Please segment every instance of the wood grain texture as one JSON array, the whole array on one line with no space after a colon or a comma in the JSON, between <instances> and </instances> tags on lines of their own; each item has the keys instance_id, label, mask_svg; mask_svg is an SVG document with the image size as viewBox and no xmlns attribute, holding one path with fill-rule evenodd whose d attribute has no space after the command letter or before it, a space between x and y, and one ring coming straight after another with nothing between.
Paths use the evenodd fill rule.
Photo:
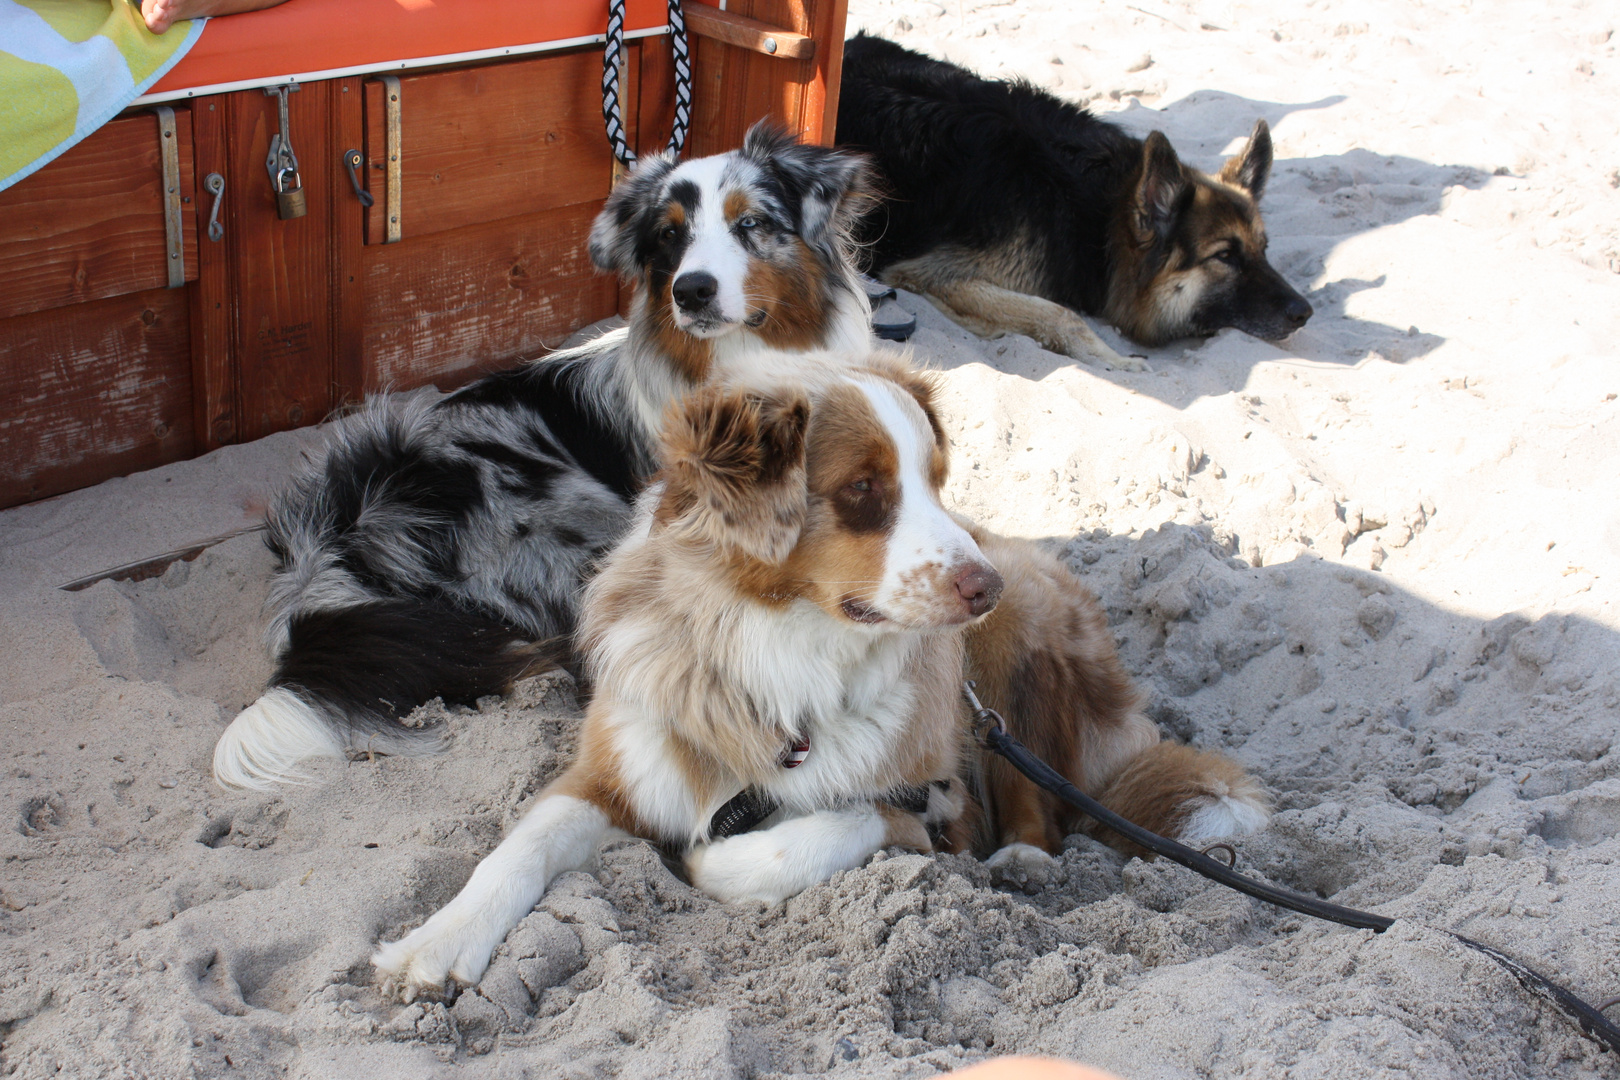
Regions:
<instances>
[{"instance_id":1,"label":"wood grain texture","mask_svg":"<svg viewBox=\"0 0 1620 1080\"><path fill-rule=\"evenodd\" d=\"M85 486L114 476L186 458L194 454L187 291L163 287L19 316L0 322L0 470L0 506L8 506Z\"/></svg>"},{"instance_id":2,"label":"wood grain texture","mask_svg":"<svg viewBox=\"0 0 1620 1080\"><path fill-rule=\"evenodd\" d=\"M159 128L155 115L146 113L112 121L36 173L0 193L0 318L167 285L168 277ZM183 205L189 211L195 200L191 115L187 108L175 108ZM194 280L197 273L197 236L193 217L183 214L185 279Z\"/></svg>"},{"instance_id":3,"label":"wood grain texture","mask_svg":"<svg viewBox=\"0 0 1620 1080\"><path fill-rule=\"evenodd\" d=\"M777 58L807 59L815 55L815 41L811 37L729 12L694 3L687 10L687 24L690 32Z\"/></svg>"},{"instance_id":4,"label":"wood grain texture","mask_svg":"<svg viewBox=\"0 0 1620 1080\"><path fill-rule=\"evenodd\" d=\"M601 116L601 50L592 49L401 78L401 105L403 186L399 211L404 239L606 197L612 164ZM380 192L387 165L381 90L374 82L366 90L366 153L373 192ZM381 244L383 213L369 214L368 243Z\"/></svg>"},{"instance_id":5,"label":"wood grain texture","mask_svg":"<svg viewBox=\"0 0 1620 1080\"><path fill-rule=\"evenodd\" d=\"M235 347L236 305L235 273L230 259L234 238L229 229L220 241L207 240L207 226L215 197L204 189L203 180L210 172L230 177L229 157L226 139L226 98L216 95L196 99L191 105L198 197L192 202L191 224L198 237L197 278L187 288L191 326L193 424L199 452L235 442L240 421ZM239 193L229 177L221 204L221 221L229 221L226 208Z\"/></svg>"},{"instance_id":6,"label":"wood grain texture","mask_svg":"<svg viewBox=\"0 0 1620 1080\"><path fill-rule=\"evenodd\" d=\"M613 314L618 306L615 281L592 271L585 248L588 227L601 203L584 203L446 233L439 233L365 249L365 390L407 389L431 383L447 390L483 373L543 354L579 327Z\"/></svg>"},{"instance_id":7,"label":"wood grain texture","mask_svg":"<svg viewBox=\"0 0 1620 1080\"><path fill-rule=\"evenodd\" d=\"M363 396L364 376L363 347L364 301L363 265L366 210L356 196L341 155L350 148L363 150L364 140L363 80L359 77L339 79L332 98L333 122L329 129L330 151L336 164L331 224L333 357L332 407L337 408L356 402ZM363 188L367 187L368 171L363 165L357 172Z\"/></svg>"},{"instance_id":8,"label":"wood grain texture","mask_svg":"<svg viewBox=\"0 0 1620 1080\"><path fill-rule=\"evenodd\" d=\"M238 314L236 350L241 400L239 439L245 441L321 420L331 408L332 361L331 322L331 218L335 176L342 176L326 133L334 82L310 82L289 97L291 140L298 157L308 210L304 217L281 221L265 165L270 137L279 127L276 100L255 89L229 94L230 162L227 228L235 267Z\"/></svg>"}]
</instances>

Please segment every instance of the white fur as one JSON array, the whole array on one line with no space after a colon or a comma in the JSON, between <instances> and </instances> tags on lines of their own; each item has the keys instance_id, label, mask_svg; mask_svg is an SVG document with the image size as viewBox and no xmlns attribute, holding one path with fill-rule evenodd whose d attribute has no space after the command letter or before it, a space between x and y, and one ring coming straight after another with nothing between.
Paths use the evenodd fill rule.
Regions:
<instances>
[{"instance_id":1,"label":"white fur","mask_svg":"<svg viewBox=\"0 0 1620 1080\"><path fill-rule=\"evenodd\" d=\"M394 990L408 1003L424 989L442 987L448 978L470 986L481 978L495 948L540 899L548 883L559 874L588 864L611 827L605 814L593 804L564 795L543 797L478 867L456 898L400 941L381 944L372 961Z\"/></svg>"},{"instance_id":2,"label":"white fur","mask_svg":"<svg viewBox=\"0 0 1620 1080\"><path fill-rule=\"evenodd\" d=\"M839 810L824 810L787 820L771 827L695 847L686 857L686 865L694 883L706 893L725 901L750 899L776 903L826 879L839 870L855 868L882 846L886 830L882 817L873 808L865 807Z\"/></svg>"},{"instance_id":3,"label":"white fur","mask_svg":"<svg viewBox=\"0 0 1620 1080\"><path fill-rule=\"evenodd\" d=\"M676 308L676 323L679 328L700 337L720 336L752 314L747 291L748 255L734 235L724 212L724 178L732 163L729 157L709 157L687 163L671 174L671 180L691 180L701 191L700 202L688 213L687 222L690 239L674 278L677 282L684 273L706 272L717 278L718 291L713 304L725 325L708 328L695 324L699 320Z\"/></svg>"},{"instance_id":4,"label":"white fur","mask_svg":"<svg viewBox=\"0 0 1620 1080\"><path fill-rule=\"evenodd\" d=\"M1263 828L1269 819L1269 812L1257 791L1251 796L1235 793L1208 800L1199 800L1200 805L1187 819L1177 839L1186 846L1199 847L1221 840L1249 834Z\"/></svg>"},{"instance_id":5,"label":"white fur","mask_svg":"<svg viewBox=\"0 0 1620 1080\"><path fill-rule=\"evenodd\" d=\"M970 616L960 604L951 583L958 573L975 565L989 568L986 560L969 534L945 512L926 478L934 437L919 406L890 382L863 378L857 382L896 445L901 499L887 547L884 573L871 605L892 620L919 625L966 621Z\"/></svg>"},{"instance_id":6,"label":"white fur","mask_svg":"<svg viewBox=\"0 0 1620 1080\"><path fill-rule=\"evenodd\" d=\"M231 722L216 744L212 768L216 781L225 787L264 789L277 782L304 783L308 778L294 769L299 762L313 758L343 758L345 749L328 721L287 687L270 688Z\"/></svg>"},{"instance_id":7,"label":"white fur","mask_svg":"<svg viewBox=\"0 0 1620 1080\"><path fill-rule=\"evenodd\" d=\"M999 849L985 860L985 865L992 869L1020 868L1026 871L1048 867L1057 861L1051 854L1036 846L1016 841Z\"/></svg>"}]
</instances>

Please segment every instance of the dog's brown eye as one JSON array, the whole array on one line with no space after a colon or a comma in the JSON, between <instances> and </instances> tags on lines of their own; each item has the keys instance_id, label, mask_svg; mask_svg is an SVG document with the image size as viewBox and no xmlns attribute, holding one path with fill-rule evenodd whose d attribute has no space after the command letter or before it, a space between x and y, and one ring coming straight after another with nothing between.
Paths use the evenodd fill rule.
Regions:
<instances>
[{"instance_id":1,"label":"dog's brown eye","mask_svg":"<svg viewBox=\"0 0 1620 1080\"><path fill-rule=\"evenodd\" d=\"M679 229L673 225L666 225L660 234L661 240L665 242L672 242L679 236Z\"/></svg>"},{"instance_id":2,"label":"dog's brown eye","mask_svg":"<svg viewBox=\"0 0 1620 1080\"><path fill-rule=\"evenodd\" d=\"M1237 265L1239 261L1239 256L1235 249L1227 248L1217 252L1211 257L1228 265Z\"/></svg>"}]
</instances>

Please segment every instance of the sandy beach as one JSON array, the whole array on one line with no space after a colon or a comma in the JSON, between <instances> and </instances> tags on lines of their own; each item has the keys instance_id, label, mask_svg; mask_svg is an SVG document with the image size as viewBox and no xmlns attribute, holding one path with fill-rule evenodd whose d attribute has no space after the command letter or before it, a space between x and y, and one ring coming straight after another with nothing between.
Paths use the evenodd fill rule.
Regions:
<instances>
[{"instance_id":1,"label":"sandy beach","mask_svg":"<svg viewBox=\"0 0 1620 1080\"><path fill-rule=\"evenodd\" d=\"M848 23L998 76L1021 75L1140 134L1162 129L1187 162L1211 170L1265 117L1277 158L1264 203L1272 263L1313 302L1315 318L1280 345L1236 333L1147 350L1099 328L1116 350L1146 357L1146 372L1103 371L1045 351L1027 338L975 339L913 295L915 359L942 372L953 451L950 503L995 529L1049 543L1100 598L1153 717L1172 737L1233 755L1263 779L1279 810L1268 828L1235 844L1241 870L1399 920L1386 934L1349 930L1271 909L1168 864L1133 861L1077 836L1045 880L1003 879L967 857L886 853L779 906L719 904L683 885L641 841L608 846L595 873L565 874L507 941L481 985L452 1002L388 1003L374 987L369 953L445 903L570 755L580 710L567 677L546 675L476 709L442 710L452 738L441 756L316 765L317 784L265 793L226 793L208 775L214 740L269 675L261 612L271 560L257 532L234 536L152 577L61 591L63 582L251 527L318 430L289 433L0 514L0 898L0 1076L129 1077L925 1077L999 1053L1042 1053L1088 1062L1131 1080L1620 1077L1620 1064L1495 965L1436 931L1451 928L1535 962L1591 1002L1620 994L1620 217L1620 7L1610 3L1119 0L853 0Z\"/></svg>"}]
</instances>

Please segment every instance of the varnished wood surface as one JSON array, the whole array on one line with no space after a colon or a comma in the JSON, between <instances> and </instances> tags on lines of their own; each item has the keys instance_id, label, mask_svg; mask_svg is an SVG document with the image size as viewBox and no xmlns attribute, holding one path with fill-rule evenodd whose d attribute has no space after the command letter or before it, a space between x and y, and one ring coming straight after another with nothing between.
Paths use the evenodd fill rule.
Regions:
<instances>
[{"instance_id":1,"label":"varnished wood surface","mask_svg":"<svg viewBox=\"0 0 1620 1080\"><path fill-rule=\"evenodd\" d=\"M612 159L603 131L600 84L602 65L600 50L590 49L501 64L401 77L402 192L399 210L402 240L605 197L611 179ZM384 194L387 160L381 89L374 82L368 89L366 154L373 193ZM368 242L383 243L383 212L371 213Z\"/></svg>"},{"instance_id":2,"label":"varnished wood surface","mask_svg":"<svg viewBox=\"0 0 1620 1080\"><path fill-rule=\"evenodd\" d=\"M615 281L592 271L586 251L586 235L601 203L585 203L381 246L368 246L365 252L365 390L406 389L431 383L447 390L486 372L542 355L579 327L614 314L618 306Z\"/></svg>"},{"instance_id":3,"label":"varnished wood surface","mask_svg":"<svg viewBox=\"0 0 1620 1080\"><path fill-rule=\"evenodd\" d=\"M168 277L159 127L150 112L112 121L36 173L0 193L0 318L167 285ZM175 108L183 199L194 200L195 187L190 110ZM183 227L186 281L197 278L196 224L187 211Z\"/></svg>"},{"instance_id":4,"label":"varnished wood surface","mask_svg":"<svg viewBox=\"0 0 1620 1080\"><path fill-rule=\"evenodd\" d=\"M0 507L33 500L187 457L193 454L188 305L185 290L164 287L18 316L0 322L0 463Z\"/></svg>"}]
</instances>

